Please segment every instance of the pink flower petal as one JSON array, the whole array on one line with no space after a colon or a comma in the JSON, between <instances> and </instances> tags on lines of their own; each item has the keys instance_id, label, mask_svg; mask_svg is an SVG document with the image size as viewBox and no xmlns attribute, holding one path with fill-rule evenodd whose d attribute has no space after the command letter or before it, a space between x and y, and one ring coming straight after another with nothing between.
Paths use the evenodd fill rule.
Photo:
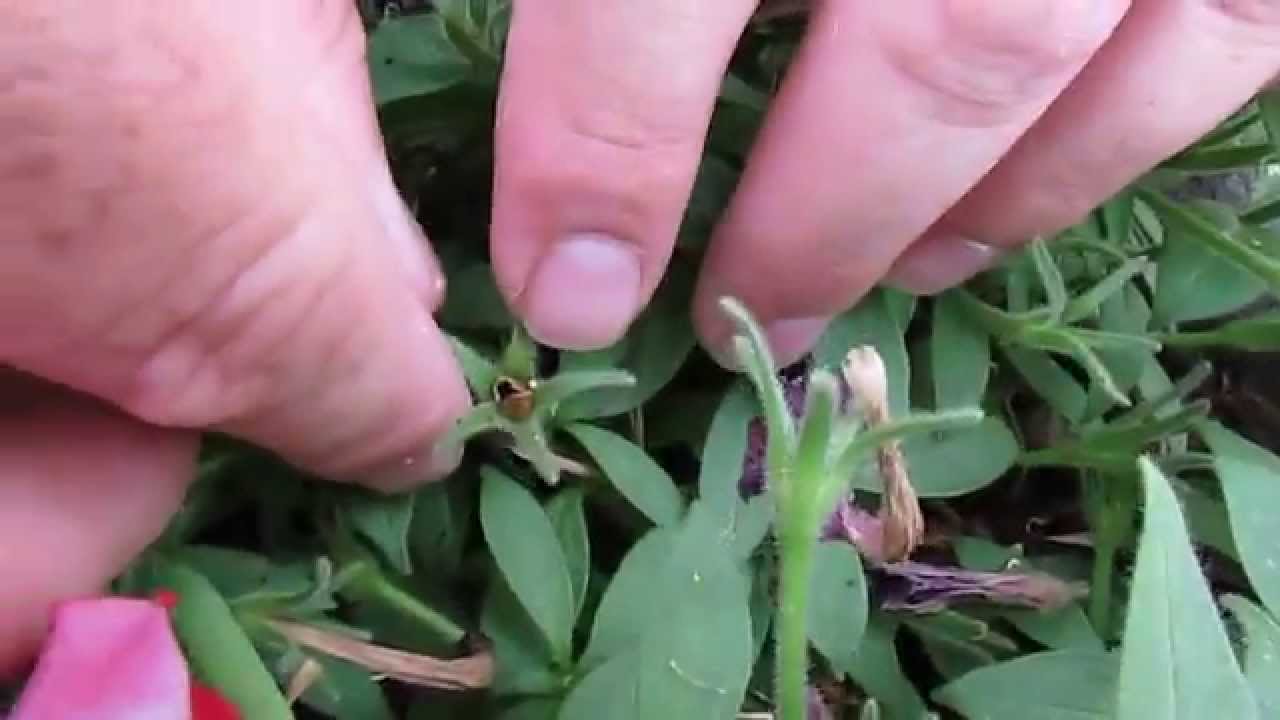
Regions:
<instances>
[{"instance_id":1,"label":"pink flower petal","mask_svg":"<svg viewBox=\"0 0 1280 720\"><path fill-rule=\"evenodd\" d=\"M186 663L171 628L169 614L163 606L147 600L120 598L105 598L67 602L57 607L52 630L32 675L9 720L190 720L190 680Z\"/></svg>"}]
</instances>

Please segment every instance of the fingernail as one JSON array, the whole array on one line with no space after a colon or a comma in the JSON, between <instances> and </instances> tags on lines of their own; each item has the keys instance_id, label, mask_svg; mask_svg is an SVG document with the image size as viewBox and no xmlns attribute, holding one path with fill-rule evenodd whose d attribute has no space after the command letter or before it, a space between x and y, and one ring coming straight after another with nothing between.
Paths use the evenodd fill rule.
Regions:
<instances>
[{"instance_id":1,"label":"fingernail","mask_svg":"<svg viewBox=\"0 0 1280 720\"><path fill-rule=\"evenodd\" d=\"M953 235L931 235L922 239L910 247L897 261L884 280L888 284L915 295L931 295L941 292L961 283L994 264L1003 253L1002 249L966 238Z\"/></svg>"},{"instance_id":2,"label":"fingernail","mask_svg":"<svg viewBox=\"0 0 1280 720\"><path fill-rule=\"evenodd\" d=\"M442 480L456 470L462 461L463 448L460 444L436 445L421 453L408 455L391 462L386 466L361 477L359 482L381 492L392 494L414 489L428 483Z\"/></svg>"},{"instance_id":3,"label":"fingernail","mask_svg":"<svg viewBox=\"0 0 1280 720\"><path fill-rule=\"evenodd\" d=\"M394 256L397 267L405 272L408 280L425 306L434 312L443 301L445 289L444 275L420 225L399 194L389 174L385 174L375 183L372 195L372 207Z\"/></svg>"},{"instance_id":4,"label":"fingernail","mask_svg":"<svg viewBox=\"0 0 1280 720\"><path fill-rule=\"evenodd\" d=\"M555 243L537 265L521 299L525 322L530 333L542 343L568 350L591 350L610 345L623 335L639 308L641 285L641 259L631 245L601 233L578 233L567 236Z\"/></svg>"},{"instance_id":5,"label":"fingernail","mask_svg":"<svg viewBox=\"0 0 1280 720\"><path fill-rule=\"evenodd\" d=\"M811 350L813 346L826 330L829 320L826 316L776 320L768 323L763 330L778 367L789 365Z\"/></svg>"}]
</instances>

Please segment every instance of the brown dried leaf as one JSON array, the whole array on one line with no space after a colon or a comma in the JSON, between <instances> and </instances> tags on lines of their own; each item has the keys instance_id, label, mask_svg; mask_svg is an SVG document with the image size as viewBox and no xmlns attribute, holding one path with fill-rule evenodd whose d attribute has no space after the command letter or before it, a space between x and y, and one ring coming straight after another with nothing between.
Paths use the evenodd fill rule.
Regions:
<instances>
[{"instance_id":1,"label":"brown dried leaf","mask_svg":"<svg viewBox=\"0 0 1280 720\"><path fill-rule=\"evenodd\" d=\"M882 536L880 551L885 562L896 562L909 556L920 543L925 533L925 523L918 498L911 484L900 446L896 441L877 449L877 465L884 489L880 517L882 521ZM890 420L887 373L881 357L872 346L853 347L848 353L842 367L843 376L852 391L855 406L869 427L879 426Z\"/></svg>"},{"instance_id":2,"label":"brown dried leaf","mask_svg":"<svg viewBox=\"0 0 1280 720\"><path fill-rule=\"evenodd\" d=\"M270 625L288 639L300 645L356 664L376 674L390 677L409 684L445 690L470 690L487 688L491 685L494 671L492 654L485 652L459 659L445 660L380 646L317 627L289 621L273 620Z\"/></svg>"}]
</instances>

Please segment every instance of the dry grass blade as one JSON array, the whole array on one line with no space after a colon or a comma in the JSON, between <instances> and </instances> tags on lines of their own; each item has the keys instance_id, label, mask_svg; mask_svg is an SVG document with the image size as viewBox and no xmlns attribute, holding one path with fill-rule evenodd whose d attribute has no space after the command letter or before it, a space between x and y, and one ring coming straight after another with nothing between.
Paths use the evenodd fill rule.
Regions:
<instances>
[{"instance_id":1,"label":"dry grass blade","mask_svg":"<svg viewBox=\"0 0 1280 720\"><path fill-rule=\"evenodd\" d=\"M301 646L352 662L375 674L387 676L408 684L445 690L471 690L487 688L491 685L494 672L492 655L487 652L452 660L445 660L371 644L346 635L295 622L275 620L269 624L285 637Z\"/></svg>"},{"instance_id":2,"label":"dry grass blade","mask_svg":"<svg viewBox=\"0 0 1280 720\"><path fill-rule=\"evenodd\" d=\"M925 531L925 525L918 498L910 481L905 461L898 442L894 440L877 449L877 466L884 488L880 517L882 524L881 552L885 561L896 562L909 556L920 543ZM874 427L887 423L890 419L886 369L881 358L873 347L864 346L852 348L847 355L842 369L844 378L852 391L855 404L869 427Z\"/></svg>"}]
</instances>

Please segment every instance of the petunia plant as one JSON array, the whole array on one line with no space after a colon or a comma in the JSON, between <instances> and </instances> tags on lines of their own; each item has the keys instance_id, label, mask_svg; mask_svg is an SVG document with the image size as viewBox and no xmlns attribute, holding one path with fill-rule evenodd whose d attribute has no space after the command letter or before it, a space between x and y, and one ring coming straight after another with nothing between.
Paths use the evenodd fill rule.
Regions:
<instances>
[{"instance_id":1,"label":"petunia plant","mask_svg":"<svg viewBox=\"0 0 1280 720\"><path fill-rule=\"evenodd\" d=\"M883 548L887 546L890 560L908 556L920 539L922 521L894 443L909 433L939 431L980 422L983 413L975 409L913 414L893 421L886 417L887 394L884 369L873 348L852 349L843 367L845 381L853 393L851 412L840 410L841 383L833 371L819 367L808 380L807 409L797 422L790 413L774 361L761 330L740 302L726 298L721 304L738 329L733 341L740 366L751 380L763 409L767 440L766 452L767 486L776 504L775 534L778 542L779 571L777 621L777 701L780 720L804 720L808 716L809 606L818 545L826 523L842 496L851 491L851 478L870 462L876 463L882 481L888 520L881 527Z\"/></svg>"}]
</instances>

